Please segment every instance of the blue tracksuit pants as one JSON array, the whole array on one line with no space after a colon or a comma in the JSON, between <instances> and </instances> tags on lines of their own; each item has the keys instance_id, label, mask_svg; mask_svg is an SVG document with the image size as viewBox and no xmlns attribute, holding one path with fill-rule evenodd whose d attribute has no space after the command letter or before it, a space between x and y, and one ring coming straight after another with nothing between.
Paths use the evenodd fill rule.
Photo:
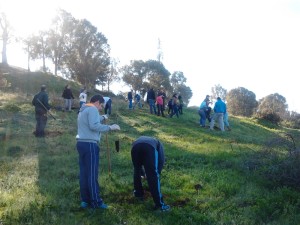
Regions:
<instances>
[{"instance_id":1,"label":"blue tracksuit pants","mask_svg":"<svg viewBox=\"0 0 300 225\"><path fill-rule=\"evenodd\" d=\"M148 185L156 207L160 207L164 205L163 198L160 187L160 174L163 166L163 162L156 149L150 145L145 143L140 143L133 146L131 152L132 160L134 168L134 188L136 197L143 197L144 193L141 180L142 167L144 167L147 178Z\"/></svg>"},{"instance_id":2,"label":"blue tracksuit pants","mask_svg":"<svg viewBox=\"0 0 300 225\"><path fill-rule=\"evenodd\" d=\"M100 151L99 147L96 143L88 142L83 142L77 141L77 150L79 154L80 179L80 190L81 200L89 204L92 208L96 208L100 206L103 202L99 194L98 172L99 164L99 151Z\"/></svg>"}]
</instances>

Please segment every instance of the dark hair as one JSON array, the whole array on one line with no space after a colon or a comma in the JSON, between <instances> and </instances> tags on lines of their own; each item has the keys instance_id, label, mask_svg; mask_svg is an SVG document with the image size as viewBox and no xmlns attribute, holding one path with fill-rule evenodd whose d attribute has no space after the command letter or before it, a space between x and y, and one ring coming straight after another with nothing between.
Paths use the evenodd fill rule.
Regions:
<instances>
[{"instance_id":1,"label":"dark hair","mask_svg":"<svg viewBox=\"0 0 300 225\"><path fill-rule=\"evenodd\" d=\"M46 89L46 85L41 85L41 91L45 91Z\"/></svg>"},{"instance_id":2,"label":"dark hair","mask_svg":"<svg viewBox=\"0 0 300 225\"><path fill-rule=\"evenodd\" d=\"M99 103L104 103L105 102L103 96L101 95L95 95L91 97L90 101L91 103L95 103L95 102L99 101Z\"/></svg>"}]
</instances>

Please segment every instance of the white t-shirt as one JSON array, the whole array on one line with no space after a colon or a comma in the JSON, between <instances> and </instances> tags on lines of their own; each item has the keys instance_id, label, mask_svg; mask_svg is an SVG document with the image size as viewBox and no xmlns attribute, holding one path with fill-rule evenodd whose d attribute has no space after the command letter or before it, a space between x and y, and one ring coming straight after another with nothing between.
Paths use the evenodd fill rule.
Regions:
<instances>
[{"instance_id":1,"label":"white t-shirt","mask_svg":"<svg viewBox=\"0 0 300 225\"><path fill-rule=\"evenodd\" d=\"M87 99L87 94L83 92L81 93L80 93L79 97L79 101L84 102L86 103Z\"/></svg>"},{"instance_id":2,"label":"white t-shirt","mask_svg":"<svg viewBox=\"0 0 300 225\"><path fill-rule=\"evenodd\" d=\"M108 97L103 97L105 102L104 103L104 107L110 98Z\"/></svg>"}]
</instances>

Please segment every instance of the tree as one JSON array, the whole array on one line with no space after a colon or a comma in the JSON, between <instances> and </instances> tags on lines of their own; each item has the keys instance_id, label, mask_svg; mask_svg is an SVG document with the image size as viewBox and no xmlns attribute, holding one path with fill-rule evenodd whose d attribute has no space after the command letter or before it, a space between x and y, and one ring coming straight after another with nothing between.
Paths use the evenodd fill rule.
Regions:
<instances>
[{"instance_id":1,"label":"tree","mask_svg":"<svg viewBox=\"0 0 300 225\"><path fill-rule=\"evenodd\" d=\"M47 37L48 39L47 32L40 31L38 35L32 35L27 38L28 39L23 40L23 41L27 48L23 49L27 52L28 56L28 69L30 72L30 59L34 60L38 59L42 59L43 64L42 67L43 72L45 72L47 71L46 62L46 55L48 55L50 54L49 50L50 51L49 47L47 45Z\"/></svg>"},{"instance_id":2,"label":"tree","mask_svg":"<svg viewBox=\"0 0 300 225\"><path fill-rule=\"evenodd\" d=\"M176 91L173 92L180 94L182 97L182 99L185 105L188 105L189 104L189 100L192 98L193 94L191 88L185 85L185 84L181 84L183 85L178 86L176 90Z\"/></svg>"},{"instance_id":3,"label":"tree","mask_svg":"<svg viewBox=\"0 0 300 225\"><path fill-rule=\"evenodd\" d=\"M174 93L176 93L180 94L185 105L188 105L189 101L193 94L191 89L189 88L191 87L186 86L186 82L187 80L183 72L179 71L176 71L172 73L170 80L171 85Z\"/></svg>"},{"instance_id":4,"label":"tree","mask_svg":"<svg viewBox=\"0 0 300 225\"><path fill-rule=\"evenodd\" d=\"M252 92L243 87L239 87L229 91L226 98L227 102L228 112L233 115L250 117L251 116L252 116L258 104L256 100L256 95Z\"/></svg>"},{"instance_id":5,"label":"tree","mask_svg":"<svg viewBox=\"0 0 300 225\"><path fill-rule=\"evenodd\" d=\"M155 90L158 90L162 88L162 87L168 92L172 91L172 88L170 82L170 73L164 66L161 62L154 60L149 60L147 61L146 62L147 69L146 72L146 78L148 82L148 85Z\"/></svg>"},{"instance_id":6,"label":"tree","mask_svg":"<svg viewBox=\"0 0 300 225\"><path fill-rule=\"evenodd\" d=\"M52 27L48 33L47 44L47 57L51 58L52 61L55 67L55 69L54 74L57 75L57 72L62 69L67 49L67 47L73 40L70 38L73 36L72 34L75 29L75 25L76 21L71 14L63 10L59 10L57 14L52 23Z\"/></svg>"},{"instance_id":7,"label":"tree","mask_svg":"<svg viewBox=\"0 0 300 225\"><path fill-rule=\"evenodd\" d=\"M288 105L286 103L286 98L281 95L277 93L273 94L271 94L259 100L257 112L257 115L261 118L263 118L277 124L281 121L282 121L287 112Z\"/></svg>"},{"instance_id":8,"label":"tree","mask_svg":"<svg viewBox=\"0 0 300 225\"><path fill-rule=\"evenodd\" d=\"M130 61L130 65L126 65L121 68L121 71L123 75L122 78L124 83L126 83L129 87L135 91L142 91L140 90L145 89L147 90L149 88L145 88L146 77L147 69L147 65L144 61L140 60L132 60L134 61Z\"/></svg>"},{"instance_id":9,"label":"tree","mask_svg":"<svg viewBox=\"0 0 300 225\"><path fill-rule=\"evenodd\" d=\"M96 30L98 29L88 21L84 19L76 22L74 29L70 37L71 41L66 46L66 53L64 57L64 64L72 79L76 80L82 84L92 87L96 84L99 84L107 82L108 75L110 72L110 59L109 55L110 51L110 47L107 42L107 38L101 33Z\"/></svg>"},{"instance_id":10,"label":"tree","mask_svg":"<svg viewBox=\"0 0 300 225\"><path fill-rule=\"evenodd\" d=\"M183 73L184 72L178 71L176 71L172 73L170 81L171 85L173 88L176 93L178 88L178 87L186 83L187 80Z\"/></svg>"},{"instance_id":11,"label":"tree","mask_svg":"<svg viewBox=\"0 0 300 225\"><path fill-rule=\"evenodd\" d=\"M212 94L210 99L212 102L212 100L216 101L217 97L219 97L223 100L225 100L227 95L227 90L223 88L220 84L219 84L215 85L215 86L211 88Z\"/></svg>"},{"instance_id":12,"label":"tree","mask_svg":"<svg viewBox=\"0 0 300 225\"><path fill-rule=\"evenodd\" d=\"M10 33L12 29L8 20L5 13L1 13L0 18L0 27L2 31L1 35L2 45L2 63L6 65L8 64L7 57L7 44L9 43L9 39L10 39L11 35Z\"/></svg>"},{"instance_id":13,"label":"tree","mask_svg":"<svg viewBox=\"0 0 300 225\"><path fill-rule=\"evenodd\" d=\"M115 81L119 81L120 79L119 75L117 74L119 74L119 70L118 65L119 61L117 59L113 58L111 58L110 65L110 72L108 73L107 80L107 84L108 92L110 92L110 85Z\"/></svg>"}]
</instances>

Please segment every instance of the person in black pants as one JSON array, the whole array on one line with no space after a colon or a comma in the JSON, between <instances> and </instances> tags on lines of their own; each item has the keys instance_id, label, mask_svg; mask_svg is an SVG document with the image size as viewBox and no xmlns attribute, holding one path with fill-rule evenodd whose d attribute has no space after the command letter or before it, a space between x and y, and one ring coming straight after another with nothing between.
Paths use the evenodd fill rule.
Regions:
<instances>
[{"instance_id":1,"label":"person in black pants","mask_svg":"<svg viewBox=\"0 0 300 225\"><path fill-rule=\"evenodd\" d=\"M131 151L131 155L134 168L134 196L137 198L143 200L144 192L141 179L141 175L144 167L149 188L155 205L154 209L157 210L166 211L170 210L170 206L164 203L163 198L160 187L160 177L161 171L163 167L165 159L164 154L164 150L163 146L161 142L155 138L147 136L142 136L133 142Z\"/></svg>"},{"instance_id":2,"label":"person in black pants","mask_svg":"<svg viewBox=\"0 0 300 225\"><path fill-rule=\"evenodd\" d=\"M41 91L35 95L32 101L32 103L35 107L36 128L36 129L34 133L36 137L43 137L45 136L45 132L44 130L46 126L47 122L47 111L50 110L50 106L48 103L48 95L46 92L46 86L44 85L41 86Z\"/></svg>"}]
</instances>

